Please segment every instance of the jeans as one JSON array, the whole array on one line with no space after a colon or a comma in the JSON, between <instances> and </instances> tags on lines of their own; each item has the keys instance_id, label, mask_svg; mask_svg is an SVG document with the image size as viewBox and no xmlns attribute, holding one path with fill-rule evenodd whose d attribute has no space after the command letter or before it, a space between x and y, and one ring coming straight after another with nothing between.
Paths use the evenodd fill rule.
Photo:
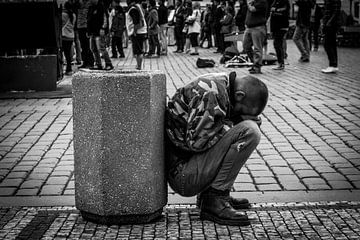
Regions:
<instances>
[{"instance_id":1,"label":"jeans","mask_svg":"<svg viewBox=\"0 0 360 240\"><path fill-rule=\"evenodd\" d=\"M177 25L176 25L174 30L175 32L175 41L176 39L177 50L179 50L183 51L184 49L185 41L185 37L183 31L183 26Z\"/></svg>"},{"instance_id":2,"label":"jeans","mask_svg":"<svg viewBox=\"0 0 360 240\"><path fill-rule=\"evenodd\" d=\"M73 43L73 41L71 40L62 40L62 48L66 61L66 72L68 72L72 71L72 61L71 50Z\"/></svg>"},{"instance_id":3,"label":"jeans","mask_svg":"<svg viewBox=\"0 0 360 240\"><path fill-rule=\"evenodd\" d=\"M189 160L170 169L168 173L168 180L171 187L178 193L183 196L193 196L205 190L209 187L224 191L225 190L230 190L240 170L259 143L261 134L258 126L254 121L246 120L236 125L225 134L213 147L206 151L192 155ZM168 152L167 155L171 158L175 156Z\"/></svg>"},{"instance_id":4,"label":"jeans","mask_svg":"<svg viewBox=\"0 0 360 240\"><path fill-rule=\"evenodd\" d=\"M264 26L257 26L259 27L247 28L246 29L244 33L243 46L244 51L246 52L248 56L253 62L255 68L261 68L262 64L263 46L265 40L266 34L266 27Z\"/></svg>"},{"instance_id":5,"label":"jeans","mask_svg":"<svg viewBox=\"0 0 360 240\"><path fill-rule=\"evenodd\" d=\"M121 57L124 56L123 45L123 34L121 34L117 36L112 36L111 46L112 52L113 57L117 57L117 53L118 51Z\"/></svg>"},{"instance_id":6,"label":"jeans","mask_svg":"<svg viewBox=\"0 0 360 240\"><path fill-rule=\"evenodd\" d=\"M151 55L155 53L155 48L156 50L156 54L159 55L160 55L160 43L158 38L158 34L152 34L150 35L149 33L149 54L151 54Z\"/></svg>"},{"instance_id":7,"label":"jeans","mask_svg":"<svg viewBox=\"0 0 360 240\"><path fill-rule=\"evenodd\" d=\"M94 64L94 60L93 55L91 51L89 43L89 39L87 36L87 29L85 28L80 28L82 29L78 29L79 39L81 47L81 56L83 61L83 65L92 67Z\"/></svg>"},{"instance_id":8,"label":"jeans","mask_svg":"<svg viewBox=\"0 0 360 240\"><path fill-rule=\"evenodd\" d=\"M293 40L301 54L301 58L304 59L309 59L310 57L310 49L308 35L309 31L309 27L296 26L295 32L294 33Z\"/></svg>"},{"instance_id":9,"label":"jeans","mask_svg":"<svg viewBox=\"0 0 360 240\"><path fill-rule=\"evenodd\" d=\"M285 41L284 37L287 31L285 30L279 30L273 32L273 37L274 41L273 42L274 48L276 52L278 62L280 65L284 64L285 55L284 42Z\"/></svg>"},{"instance_id":10,"label":"jeans","mask_svg":"<svg viewBox=\"0 0 360 240\"><path fill-rule=\"evenodd\" d=\"M312 47L312 38L314 41L314 48L318 48L319 44L319 29L320 25L316 23L312 22L311 23L310 28L308 36L309 40L309 49L313 48Z\"/></svg>"},{"instance_id":11,"label":"jeans","mask_svg":"<svg viewBox=\"0 0 360 240\"><path fill-rule=\"evenodd\" d=\"M329 64L329 66L334 67L338 67L337 47L336 38L337 40L337 33L336 28L324 28L324 48L328 56Z\"/></svg>"},{"instance_id":12,"label":"jeans","mask_svg":"<svg viewBox=\"0 0 360 240\"><path fill-rule=\"evenodd\" d=\"M161 47L161 51L165 53L167 53L167 24L163 24L161 25L160 26L160 31L159 35Z\"/></svg>"},{"instance_id":13,"label":"jeans","mask_svg":"<svg viewBox=\"0 0 360 240\"><path fill-rule=\"evenodd\" d=\"M103 56L105 61L105 65L108 66L112 66L112 62L111 61L108 53L106 49L106 37L104 36L90 36L90 46L91 50L93 53L96 65L98 66L102 66L100 52Z\"/></svg>"}]
</instances>

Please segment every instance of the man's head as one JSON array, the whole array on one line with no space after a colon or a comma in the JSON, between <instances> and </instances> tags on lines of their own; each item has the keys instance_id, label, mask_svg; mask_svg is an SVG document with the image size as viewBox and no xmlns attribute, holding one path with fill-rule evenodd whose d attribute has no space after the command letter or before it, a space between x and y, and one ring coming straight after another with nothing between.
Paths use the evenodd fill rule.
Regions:
<instances>
[{"instance_id":1,"label":"man's head","mask_svg":"<svg viewBox=\"0 0 360 240\"><path fill-rule=\"evenodd\" d=\"M256 116L260 114L264 109L267 103L268 99L268 90L266 85L259 79L249 75L244 77L237 77L235 72L231 72L229 77L230 79L230 97L233 107L232 111L232 115L245 115Z\"/></svg>"}]
</instances>

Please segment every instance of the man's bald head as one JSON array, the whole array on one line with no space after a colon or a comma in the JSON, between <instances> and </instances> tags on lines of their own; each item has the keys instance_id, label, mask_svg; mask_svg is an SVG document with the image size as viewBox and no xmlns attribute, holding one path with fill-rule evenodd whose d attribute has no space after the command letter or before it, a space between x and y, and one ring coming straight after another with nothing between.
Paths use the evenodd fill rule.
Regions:
<instances>
[{"instance_id":1,"label":"man's bald head","mask_svg":"<svg viewBox=\"0 0 360 240\"><path fill-rule=\"evenodd\" d=\"M243 77L238 77L234 71L230 75L230 82L233 77L233 89L229 92L234 96L230 96L233 100L234 114L248 115L255 116L259 115L264 109L267 103L268 99L268 90L266 85L262 81L255 77L250 75Z\"/></svg>"}]
</instances>

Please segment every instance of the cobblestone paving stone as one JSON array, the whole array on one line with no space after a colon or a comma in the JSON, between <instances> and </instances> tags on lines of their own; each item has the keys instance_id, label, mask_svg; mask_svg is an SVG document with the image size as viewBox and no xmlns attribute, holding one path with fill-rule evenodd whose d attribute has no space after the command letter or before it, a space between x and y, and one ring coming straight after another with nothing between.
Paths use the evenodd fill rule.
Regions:
<instances>
[{"instance_id":1,"label":"cobblestone paving stone","mask_svg":"<svg viewBox=\"0 0 360 240\"><path fill-rule=\"evenodd\" d=\"M219 225L209 221L201 221L199 217L199 210L193 205L170 205L165 208L161 218L154 222L146 224L136 225L106 226L84 221L78 211L72 207L45 207L0 208L0 239L130 239L247 239L251 240L272 239L335 239L360 239L360 202L319 202L305 203L277 203L255 204L246 213L252 220L251 226L244 227Z\"/></svg>"},{"instance_id":2,"label":"cobblestone paving stone","mask_svg":"<svg viewBox=\"0 0 360 240\"><path fill-rule=\"evenodd\" d=\"M358 78L360 71L358 64L360 57L360 49L340 48L339 53L340 73L332 75L323 75L319 70L327 64L326 56L323 50L312 54L311 64L302 64L297 62L298 53L293 43L289 41L289 64L284 72L276 72L266 66L262 68L264 74L257 76L267 84L270 91L269 103L262 117L263 123L261 128L263 136L260 144L236 179L233 191L268 191L287 190L291 191L306 190L349 190L360 189L360 83ZM74 195L72 124L72 101L69 97L60 99L32 99L0 100L0 196L45 196ZM198 69L195 65L196 57L183 54L176 55L172 53L174 47L170 47L168 56L157 59L145 59L144 64L146 70L163 70L167 76L167 93L170 97L177 88L187 83L196 76L209 72L237 71L239 75L248 73L246 68L227 69L220 65L210 69ZM129 53L126 59L115 61L117 68L133 68L136 64ZM201 57L218 60L221 56L213 54L211 50L201 49Z\"/></svg>"}]
</instances>

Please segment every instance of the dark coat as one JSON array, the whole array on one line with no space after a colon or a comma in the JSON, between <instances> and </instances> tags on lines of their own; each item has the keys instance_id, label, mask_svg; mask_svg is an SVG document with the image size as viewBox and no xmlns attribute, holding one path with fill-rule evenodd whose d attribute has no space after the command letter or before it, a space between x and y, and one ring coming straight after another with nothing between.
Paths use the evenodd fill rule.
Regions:
<instances>
[{"instance_id":1,"label":"dark coat","mask_svg":"<svg viewBox=\"0 0 360 240\"><path fill-rule=\"evenodd\" d=\"M270 19L270 28L271 32L276 32L280 30L285 29L289 27L289 23L290 5L289 0L275 0L270 8L274 8L275 10L271 12Z\"/></svg>"},{"instance_id":2,"label":"dark coat","mask_svg":"<svg viewBox=\"0 0 360 240\"><path fill-rule=\"evenodd\" d=\"M114 37L115 36L119 37L122 36L125 29L125 14L123 13L118 13L113 17L111 29L110 31L114 33Z\"/></svg>"},{"instance_id":3,"label":"dark coat","mask_svg":"<svg viewBox=\"0 0 360 240\"><path fill-rule=\"evenodd\" d=\"M104 6L101 1L99 1L97 5L93 5L89 7L89 9L87 19L87 26L88 34L90 35L99 36L100 34L100 30L102 29L106 31L104 32L108 32L109 28L108 17L107 10L106 12Z\"/></svg>"}]
</instances>

